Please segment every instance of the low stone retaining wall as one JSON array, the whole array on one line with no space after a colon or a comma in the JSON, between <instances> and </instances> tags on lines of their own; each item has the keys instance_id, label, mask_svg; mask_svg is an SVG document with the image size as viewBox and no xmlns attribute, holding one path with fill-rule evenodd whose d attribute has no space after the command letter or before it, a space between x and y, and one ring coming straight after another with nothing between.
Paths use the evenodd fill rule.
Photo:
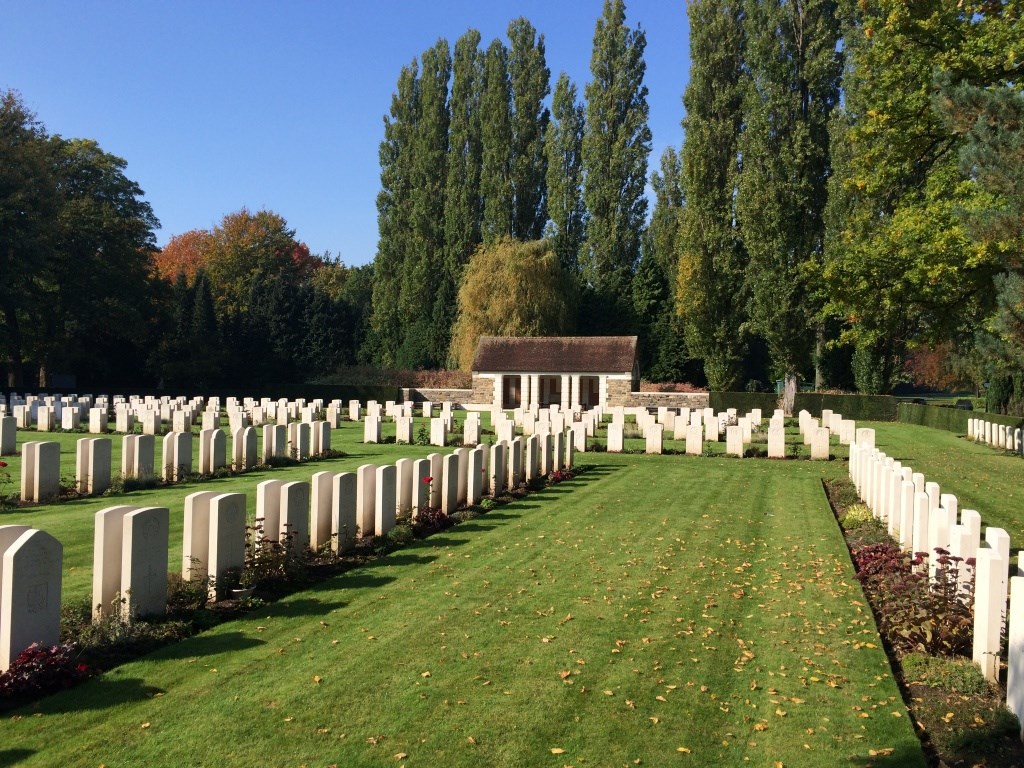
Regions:
<instances>
[{"instance_id":1,"label":"low stone retaining wall","mask_svg":"<svg viewBox=\"0 0 1024 768\"><path fill-rule=\"evenodd\" d=\"M400 391L401 401L442 403L447 401L458 404L465 404L473 401L473 389L410 388L402 388Z\"/></svg>"},{"instance_id":2,"label":"low stone retaining wall","mask_svg":"<svg viewBox=\"0 0 1024 768\"><path fill-rule=\"evenodd\" d=\"M610 396L609 401L610 406L659 408L657 407L701 409L709 407L709 393L649 392L629 392L622 395L613 402Z\"/></svg>"}]
</instances>

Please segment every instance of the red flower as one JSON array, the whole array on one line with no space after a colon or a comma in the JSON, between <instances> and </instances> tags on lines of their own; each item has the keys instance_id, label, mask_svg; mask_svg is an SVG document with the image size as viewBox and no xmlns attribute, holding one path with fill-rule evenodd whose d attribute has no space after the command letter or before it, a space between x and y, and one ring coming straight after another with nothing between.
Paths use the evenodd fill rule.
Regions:
<instances>
[{"instance_id":1,"label":"red flower","mask_svg":"<svg viewBox=\"0 0 1024 768\"><path fill-rule=\"evenodd\" d=\"M433 478L428 476L423 478L422 482L430 484L433 480Z\"/></svg>"},{"instance_id":2,"label":"red flower","mask_svg":"<svg viewBox=\"0 0 1024 768\"><path fill-rule=\"evenodd\" d=\"M0 468L5 468L9 465L6 462L2 461L0 461Z\"/></svg>"}]
</instances>

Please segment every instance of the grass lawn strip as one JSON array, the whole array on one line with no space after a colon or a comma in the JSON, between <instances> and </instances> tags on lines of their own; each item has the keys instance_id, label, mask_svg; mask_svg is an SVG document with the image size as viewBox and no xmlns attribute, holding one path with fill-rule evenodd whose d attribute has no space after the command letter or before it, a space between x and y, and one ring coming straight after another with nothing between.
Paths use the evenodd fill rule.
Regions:
<instances>
[{"instance_id":1,"label":"grass lawn strip","mask_svg":"<svg viewBox=\"0 0 1024 768\"><path fill-rule=\"evenodd\" d=\"M927 480L939 483L943 493L951 493L957 496L960 509L975 509L980 513L983 527L993 526L1002 528L1009 532L1012 552L1024 547L1024 517L1019 513L1024 500L1024 460L1014 454L996 450L989 446L975 443L948 431L913 425L882 423L870 423L876 431L876 448L924 475Z\"/></svg>"},{"instance_id":2,"label":"grass lawn strip","mask_svg":"<svg viewBox=\"0 0 1024 768\"><path fill-rule=\"evenodd\" d=\"M3 747L32 765L253 765L398 765L554 765L691 764L817 766L829 764L925 765L818 479L822 464L590 455L598 466L579 478L498 510L250 615L123 667L77 689L49 698L2 726Z\"/></svg>"}]
</instances>

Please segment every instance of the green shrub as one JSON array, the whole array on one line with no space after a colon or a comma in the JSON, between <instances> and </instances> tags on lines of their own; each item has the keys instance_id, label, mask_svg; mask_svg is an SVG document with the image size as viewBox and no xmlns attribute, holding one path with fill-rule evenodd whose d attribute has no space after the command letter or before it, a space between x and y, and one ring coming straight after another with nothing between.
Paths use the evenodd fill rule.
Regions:
<instances>
[{"instance_id":1,"label":"green shrub","mask_svg":"<svg viewBox=\"0 0 1024 768\"><path fill-rule=\"evenodd\" d=\"M839 395L811 392L807 393L797 393L794 402L794 413L805 409L814 416L820 418L822 410L829 410L842 415L845 419L880 421L895 421L897 417L897 409L898 399L888 395L867 395L859 394Z\"/></svg>"},{"instance_id":2,"label":"green shrub","mask_svg":"<svg viewBox=\"0 0 1024 768\"><path fill-rule=\"evenodd\" d=\"M875 519L873 513L867 505L860 503L856 503L848 507L845 515L842 520L843 527L848 530L854 530Z\"/></svg>"},{"instance_id":3,"label":"green shrub","mask_svg":"<svg viewBox=\"0 0 1024 768\"><path fill-rule=\"evenodd\" d=\"M906 654L901 660L904 678L908 684L915 683L932 688L941 688L964 696L979 695L987 691L988 685L978 666L969 658L957 659L933 656L917 652Z\"/></svg>"},{"instance_id":4,"label":"green shrub","mask_svg":"<svg viewBox=\"0 0 1024 768\"><path fill-rule=\"evenodd\" d=\"M765 416L770 416L778 406L779 398L773 393L743 392L710 392L709 397L709 407L713 408L716 413L725 411L731 408L735 408L739 414L744 415L753 409L760 408Z\"/></svg>"},{"instance_id":5,"label":"green shrub","mask_svg":"<svg viewBox=\"0 0 1024 768\"><path fill-rule=\"evenodd\" d=\"M959 434L966 434L969 418L979 418L996 424L1000 424L1016 428L1024 426L1024 419L1017 417L985 412L967 411L949 407L933 406L908 403L900 403L897 412L897 420L902 423L915 424L950 431Z\"/></svg>"},{"instance_id":6,"label":"green shrub","mask_svg":"<svg viewBox=\"0 0 1024 768\"><path fill-rule=\"evenodd\" d=\"M413 529L410 525L402 524L397 524L386 533L389 546L397 548L405 546L412 542L415 537Z\"/></svg>"}]
</instances>

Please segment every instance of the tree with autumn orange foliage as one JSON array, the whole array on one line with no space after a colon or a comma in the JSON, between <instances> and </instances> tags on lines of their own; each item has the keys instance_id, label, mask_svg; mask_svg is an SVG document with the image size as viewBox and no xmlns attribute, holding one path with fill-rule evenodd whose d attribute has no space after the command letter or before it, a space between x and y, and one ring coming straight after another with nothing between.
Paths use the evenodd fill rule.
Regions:
<instances>
[{"instance_id":1,"label":"tree with autumn orange foliage","mask_svg":"<svg viewBox=\"0 0 1024 768\"><path fill-rule=\"evenodd\" d=\"M173 236L164 248L153 254L153 265L158 275L166 281L174 281L181 273L190 286L194 281L197 271L204 267L212 252L214 243L213 235L210 231L197 229Z\"/></svg>"}]
</instances>

